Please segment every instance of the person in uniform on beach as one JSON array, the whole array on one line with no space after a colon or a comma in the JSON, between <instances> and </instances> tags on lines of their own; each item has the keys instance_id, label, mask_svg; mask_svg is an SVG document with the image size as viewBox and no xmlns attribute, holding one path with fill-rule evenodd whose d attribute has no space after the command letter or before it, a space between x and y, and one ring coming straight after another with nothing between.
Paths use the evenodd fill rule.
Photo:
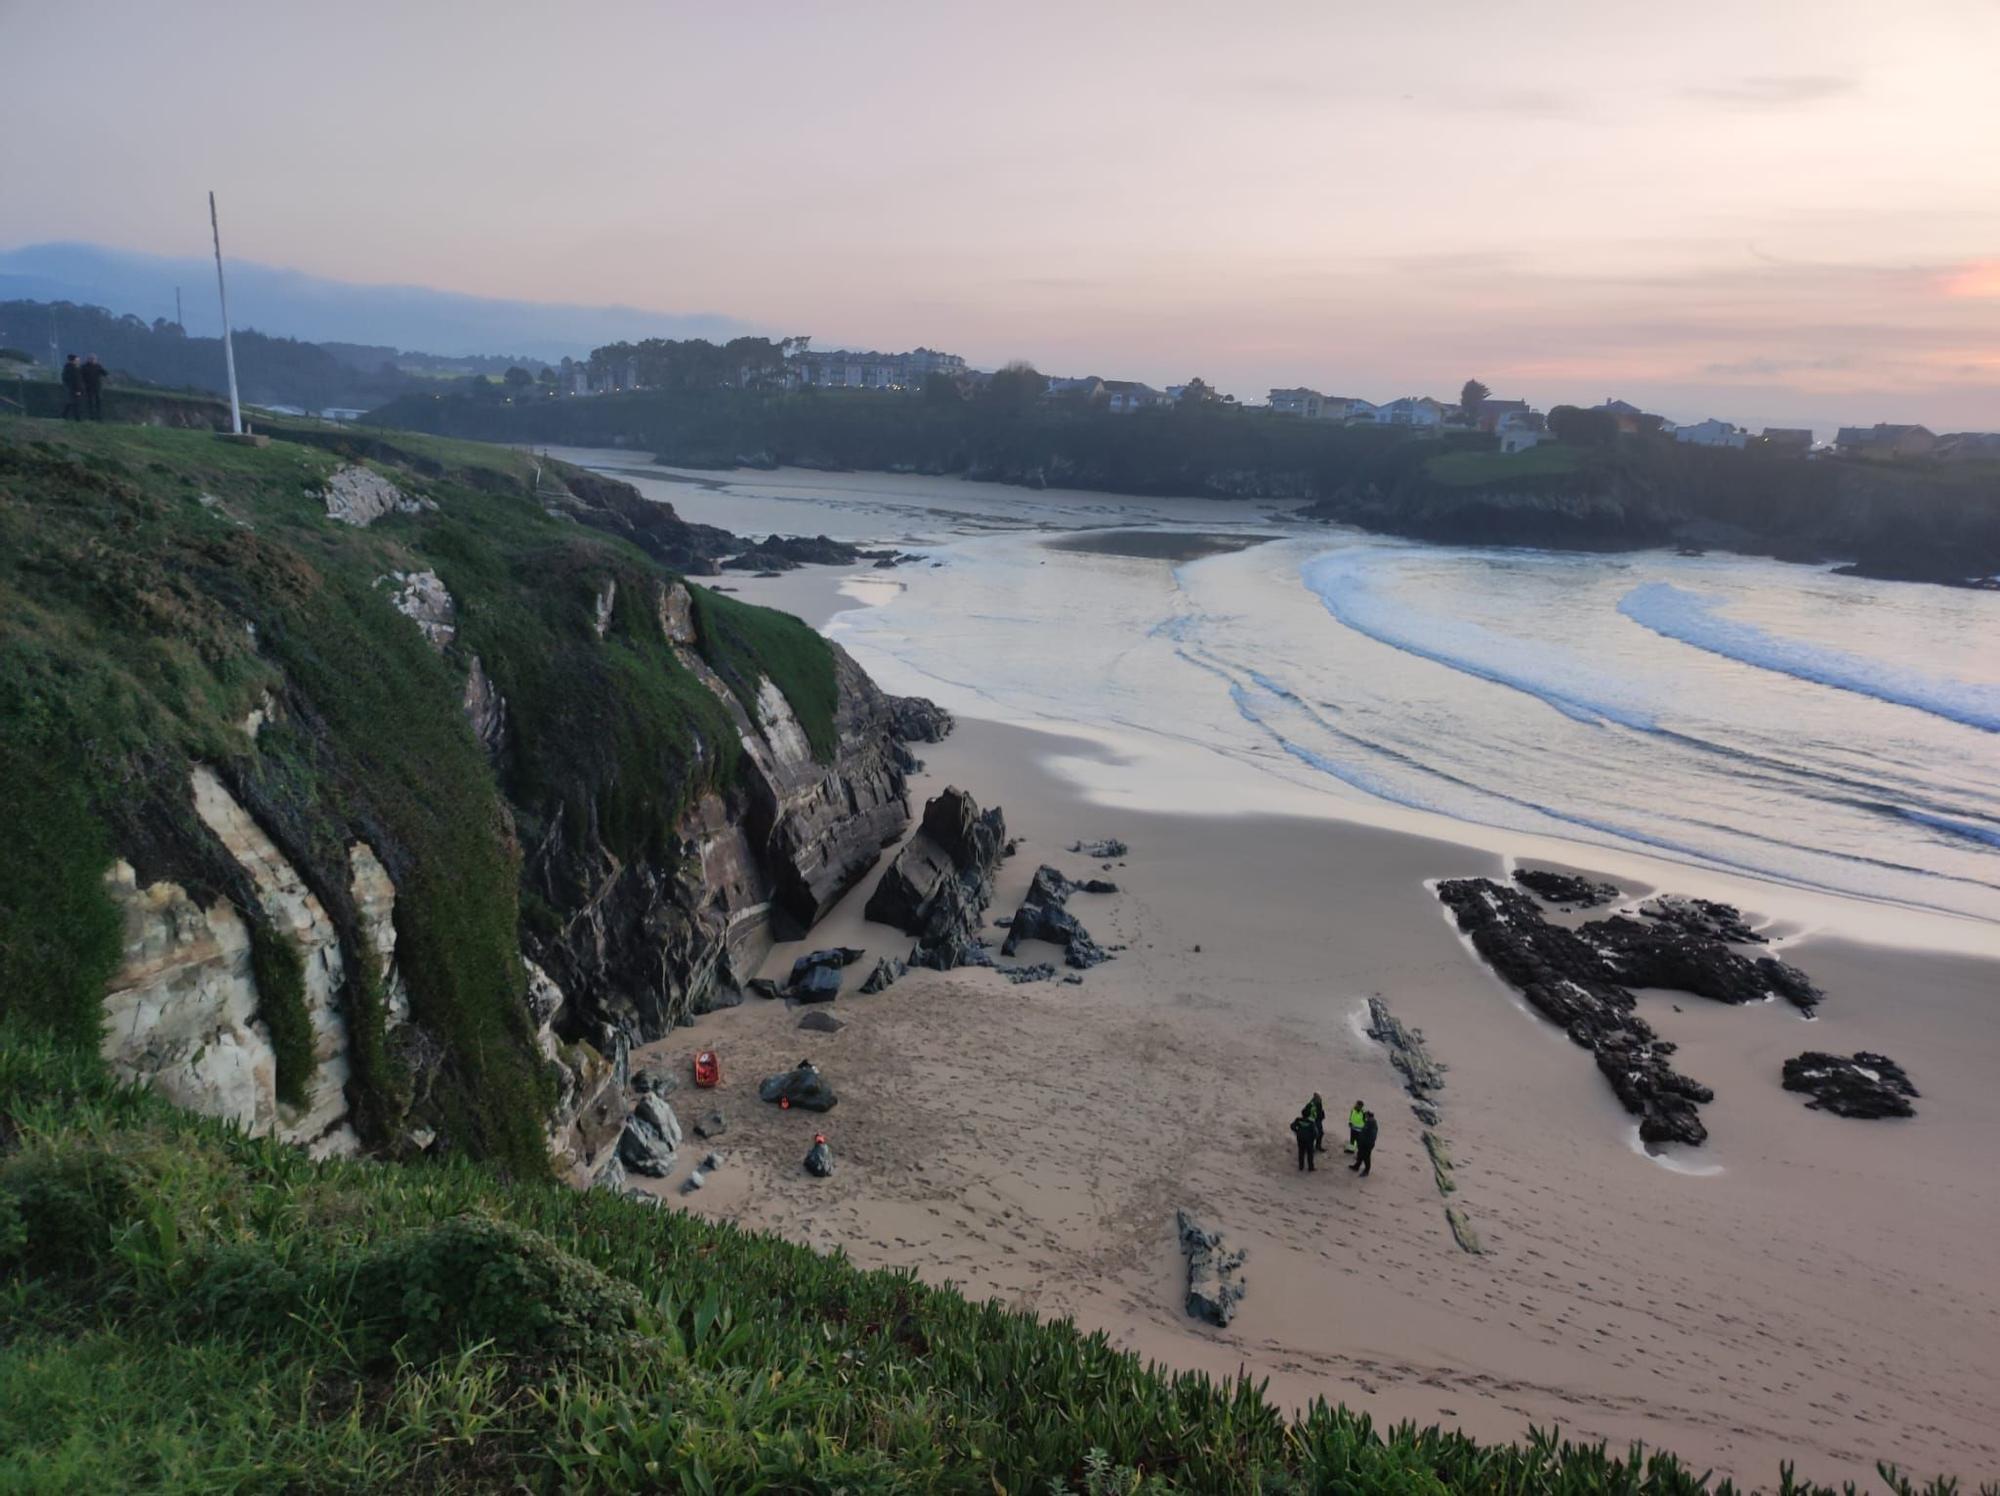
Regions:
<instances>
[{"instance_id":1,"label":"person in uniform on beach","mask_svg":"<svg viewBox=\"0 0 2000 1496\"><path fill-rule=\"evenodd\" d=\"M1298 1168L1307 1171L1315 1170L1314 1156L1316 1151L1315 1137L1318 1130L1306 1112L1302 1111L1291 1125L1297 1145Z\"/></svg>"},{"instance_id":2,"label":"person in uniform on beach","mask_svg":"<svg viewBox=\"0 0 2000 1496\"><path fill-rule=\"evenodd\" d=\"M61 370L61 380L65 393L65 399L61 411L61 418L67 420L80 420L82 416L82 397L84 385L84 374L78 355L71 353Z\"/></svg>"},{"instance_id":3,"label":"person in uniform on beach","mask_svg":"<svg viewBox=\"0 0 2000 1496\"><path fill-rule=\"evenodd\" d=\"M1319 1093L1314 1093L1305 1110L1305 1115L1314 1123L1314 1153L1324 1152L1324 1143L1326 1110L1325 1105Z\"/></svg>"},{"instance_id":4,"label":"person in uniform on beach","mask_svg":"<svg viewBox=\"0 0 2000 1496\"><path fill-rule=\"evenodd\" d=\"M1349 1127L1349 1137L1344 1152L1355 1153L1367 1113L1363 1103L1356 1099L1351 1108L1348 1119Z\"/></svg>"},{"instance_id":5,"label":"person in uniform on beach","mask_svg":"<svg viewBox=\"0 0 2000 1496\"><path fill-rule=\"evenodd\" d=\"M1364 1111L1362 1124L1356 1134L1356 1159L1349 1167L1364 1177L1372 1173L1372 1155L1379 1133L1378 1123L1372 1111Z\"/></svg>"}]
</instances>

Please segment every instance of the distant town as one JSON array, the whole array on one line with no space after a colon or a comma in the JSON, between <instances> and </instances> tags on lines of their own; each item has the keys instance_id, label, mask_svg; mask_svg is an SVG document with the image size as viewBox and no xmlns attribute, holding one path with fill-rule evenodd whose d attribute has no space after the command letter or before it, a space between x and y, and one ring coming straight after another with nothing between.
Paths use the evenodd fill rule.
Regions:
<instances>
[{"instance_id":1,"label":"distant town","mask_svg":"<svg viewBox=\"0 0 2000 1496\"><path fill-rule=\"evenodd\" d=\"M1306 421L1399 427L1415 435L1476 431L1495 436L1501 454L1525 453L1543 443L1578 438L1588 441L1595 432L1655 433L1695 446L1742 449L1800 458L1830 453L1871 458L2000 459L2000 432L1935 433L1920 424L1894 423L1840 427L1832 443L1820 445L1809 428L1769 427L1756 431L1716 417L1684 425L1609 395L1592 405L1558 405L1545 413L1524 400L1496 397L1478 380L1468 380L1455 401L1412 394L1380 402L1354 395L1330 395L1309 387L1271 388L1265 405L1244 402L1243 408ZM903 353L811 349L806 338L784 343L784 367L775 379L746 370L738 382L796 388L918 392L937 379L976 389L994 377L955 354L920 347ZM1200 380L1157 388L1144 382L1090 376L1045 376L1044 399L1122 414L1176 407L1188 402L1238 405ZM584 396L649 388L639 359L606 348L587 361L564 360L555 382L569 395Z\"/></svg>"}]
</instances>

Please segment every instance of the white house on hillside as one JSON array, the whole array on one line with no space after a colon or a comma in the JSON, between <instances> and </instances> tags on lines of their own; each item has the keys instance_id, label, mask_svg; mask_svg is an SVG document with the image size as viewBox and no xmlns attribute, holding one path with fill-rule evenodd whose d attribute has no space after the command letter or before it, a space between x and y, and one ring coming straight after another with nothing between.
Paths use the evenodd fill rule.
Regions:
<instances>
[{"instance_id":1,"label":"white house on hillside","mask_svg":"<svg viewBox=\"0 0 2000 1496\"><path fill-rule=\"evenodd\" d=\"M1440 401L1426 397L1404 397L1379 407L1372 417L1377 424L1431 428L1439 427L1444 419L1446 408Z\"/></svg>"},{"instance_id":2,"label":"white house on hillside","mask_svg":"<svg viewBox=\"0 0 2000 1496\"><path fill-rule=\"evenodd\" d=\"M1166 393L1139 382L1116 380L1104 381L1103 388L1109 410L1115 413L1127 413L1171 404Z\"/></svg>"},{"instance_id":3,"label":"white house on hillside","mask_svg":"<svg viewBox=\"0 0 2000 1496\"><path fill-rule=\"evenodd\" d=\"M1744 448L1750 436L1745 429L1715 418L1710 418L1699 423L1677 427L1674 432L1675 441L1685 443L1713 447Z\"/></svg>"},{"instance_id":4,"label":"white house on hillside","mask_svg":"<svg viewBox=\"0 0 2000 1496\"><path fill-rule=\"evenodd\" d=\"M1318 391L1302 387L1285 389L1274 388L1269 391L1269 405L1273 413L1301 417L1307 419L1321 419L1325 414L1325 397Z\"/></svg>"},{"instance_id":5,"label":"white house on hillside","mask_svg":"<svg viewBox=\"0 0 2000 1496\"><path fill-rule=\"evenodd\" d=\"M1492 428L1503 454L1513 454L1531 449L1552 438L1546 429L1545 416L1524 406L1520 409L1504 411L1496 417Z\"/></svg>"}]
</instances>

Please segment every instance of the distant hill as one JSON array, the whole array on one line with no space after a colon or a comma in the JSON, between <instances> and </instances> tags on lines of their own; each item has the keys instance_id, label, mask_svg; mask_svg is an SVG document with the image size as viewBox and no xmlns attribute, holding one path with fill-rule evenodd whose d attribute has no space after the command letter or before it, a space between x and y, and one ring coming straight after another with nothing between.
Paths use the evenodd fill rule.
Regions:
<instances>
[{"instance_id":1,"label":"distant hill","mask_svg":"<svg viewBox=\"0 0 2000 1496\"><path fill-rule=\"evenodd\" d=\"M627 307L554 304L477 297L423 287L348 283L248 261L230 261L229 294L234 325L302 339L488 355L527 356L553 363L564 356L586 357L593 347L627 338L700 336L720 340L756 329L736 319L703 313L683 315ZM132 252L86 243L43 243L0 251L0 300L67 301L155 319L174 319L174 287L181 286L188 332L219 337L213 262L203 257L181 258Z\"/></svg>"}]
</instances>

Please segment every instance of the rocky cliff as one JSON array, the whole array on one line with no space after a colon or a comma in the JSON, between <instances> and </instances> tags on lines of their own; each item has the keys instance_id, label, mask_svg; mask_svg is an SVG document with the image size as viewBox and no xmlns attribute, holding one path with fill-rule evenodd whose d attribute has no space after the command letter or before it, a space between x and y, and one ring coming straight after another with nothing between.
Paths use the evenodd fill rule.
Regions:
<instances>
[{"instance_id":1,"label":"rocky cliff","mask_svg":"<svg viewBox=\"0 0 2000 1496\"><path fill-rule=\"evenodd\" d=\"M224 447L197 433L98 429L32 443L0 437L0 592L21 624L0 640L0 770L36 792L12 808L21 847L47 850L0 877L0 1013L92 1038L109 1068L190 1106L328 1154L444 1147L497 1157L520 1169L594 1164L625 1123L627 1048L735 995L773 939L806 929L898 839L908 819L898 708L844 655L797 621L692 586L656 558L699 559L727 541L616 484L492 449L368 436L365 462L317 430L263 450Z\"/></svg>"}]
</instances>

